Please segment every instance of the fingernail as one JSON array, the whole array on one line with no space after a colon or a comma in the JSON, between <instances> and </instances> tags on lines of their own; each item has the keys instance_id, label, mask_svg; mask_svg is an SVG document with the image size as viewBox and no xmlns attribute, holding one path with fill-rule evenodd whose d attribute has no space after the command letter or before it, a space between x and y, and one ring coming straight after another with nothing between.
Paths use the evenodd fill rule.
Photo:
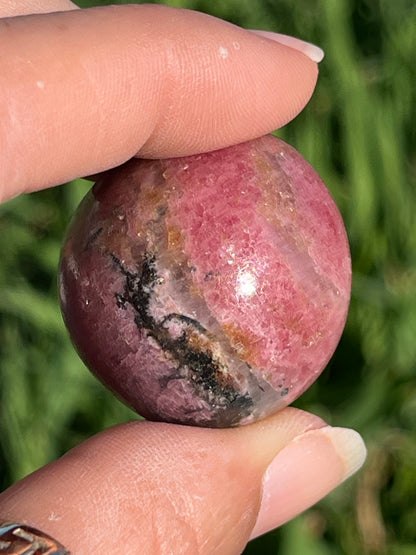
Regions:
<instances>
[{"instance_id":1,"label":"fingernail","mask_svg":"<svg viewBox=\"0 0 416 555\"><path fill-rule=\"evenodd\" d=\"M261 504L257 520L251 535L251 540L279 526L313 505L359 469L364 462L366 455L366 449L362 438L356 431L344 428L335 428L329 426L309 431L296 438L277 454L267 469L263 477L263 487Z\"/></svg>"},{"instance_id":2,"label":"fingernail","mask_svg":"<svg viewBox=\"0 0 416 555\"><path fill-rule=\"evenodd\" d=\"M251 30L251 32L290 47L301 52L307 56L313 61L317 63L321 62L324 57L324 51L319 47L313 44L291 36L276 33L267 31Z\"/></svg>"}]
</instances>

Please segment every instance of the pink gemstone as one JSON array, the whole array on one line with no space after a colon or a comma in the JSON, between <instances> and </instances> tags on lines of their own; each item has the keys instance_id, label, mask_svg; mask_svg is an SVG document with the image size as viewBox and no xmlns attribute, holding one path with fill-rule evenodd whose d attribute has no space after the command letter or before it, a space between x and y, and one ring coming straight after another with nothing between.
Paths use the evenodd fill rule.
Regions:
<instances>
[{"instance_id":1,"label":"pink gemstone","mask_svg":"<svg viewBox=\"0 0 416 555\"><path fill-rule=\"evenodd\" d=\"M62 310L75 345L88 367L125 402L149 419L213 427L223 427L249 423L280 409L292 402L317 378L333 354L344 327L350 298L351 267L347 236L337 207L315 170L291 147L271 135L256 140L207 154L167 160L143 161L133 160L104 176L84 199L70 227L61 258L60 283Z\"/></svg>"}]
</instances>

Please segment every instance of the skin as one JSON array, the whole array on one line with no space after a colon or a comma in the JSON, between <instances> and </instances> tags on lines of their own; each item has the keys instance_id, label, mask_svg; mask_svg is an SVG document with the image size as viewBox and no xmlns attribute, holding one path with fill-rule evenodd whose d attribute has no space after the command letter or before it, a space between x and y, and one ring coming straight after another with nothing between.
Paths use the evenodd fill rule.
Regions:
<instances>
[{"instance_id":1,"label":"skin","mask_svg":"<svg viewBox=\"0 0 416 555\"><path fill-rule=\"evenodd\" d=\"M78 176L97 174L136 156L158 158L207 151L266 134L291 120L307 104L316 83L318 65L298 49L304 47L294 40L291 47L202 14L149 5L79 10L67 0L0 1L0 152L0 198L7 200L19 194L53 186ZM325 495L361 465L364 455L361 440L329 426L312 414L289 408L261 422L238 429L213 430L137 421L104 431L0 494L0 520L23 522L51 534L74 553L142 553L239 554L249 540L289 520ZM219 56L219 46L227 47L228 57Z\"/></svg>"}]
</instances>

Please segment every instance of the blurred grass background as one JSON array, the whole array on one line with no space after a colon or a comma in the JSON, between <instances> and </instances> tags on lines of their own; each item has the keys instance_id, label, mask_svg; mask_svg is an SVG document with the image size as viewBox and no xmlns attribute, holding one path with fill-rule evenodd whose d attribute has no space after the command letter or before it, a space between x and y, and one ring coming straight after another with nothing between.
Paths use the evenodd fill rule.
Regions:
<instances>
[{"instance_id":1,"label":"blurred grass background","mask_svg":"<svg viewBox=\"0 0 416 555\"><path fill-rule=\"evenodd\" d=\"M354 275L351 308L343 339L330 365L315 385L296 404L320 415L333 425L356 427L364 437L369 450L368 460L362 471L313 508L280 529L249 544L245 554L317 555L336 554L416 554L416 186L416 63L416 8L414 0L214 0L171 0L168 5L200 10L250 28L273 30L294 35L319 44L326 51L315 96L303 113L278 134L296 147L319 171L341 209L351 242ZM74 352L62 322L57 301L56 272L61 242L68 220L90 184L79 179L62 187L16 199L0 206L0 487L5 487L105 427L136 417L89 375ZM83 0L80 6L103 5L111 2Z\"/></svg>"}]
</instances>

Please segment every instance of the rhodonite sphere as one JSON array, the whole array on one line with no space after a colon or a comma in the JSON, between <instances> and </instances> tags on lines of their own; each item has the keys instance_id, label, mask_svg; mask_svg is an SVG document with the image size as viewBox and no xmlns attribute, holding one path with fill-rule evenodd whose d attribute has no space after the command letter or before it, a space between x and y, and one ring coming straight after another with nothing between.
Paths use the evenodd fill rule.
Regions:
<instances>
[{"instance_id":1,"label":"rhodonite sphere","mask_svg":"<svg viewBox=\"0 0 416 555\"><path fill-rule=\"evenodd\" d=\"M313 383L328 362L338 343L345 323L350 297L351 268L348 242L342 219L333 199L314 169L290 146L271 135L207 154L164 160L133 160L103 176L85 197L71 223L62 252L60 267L60 293L63 316L78 352L90 370L131 407L148 419L210 427L226 427L250 423L288 405Z\"/></svg>"}]
</instances>

